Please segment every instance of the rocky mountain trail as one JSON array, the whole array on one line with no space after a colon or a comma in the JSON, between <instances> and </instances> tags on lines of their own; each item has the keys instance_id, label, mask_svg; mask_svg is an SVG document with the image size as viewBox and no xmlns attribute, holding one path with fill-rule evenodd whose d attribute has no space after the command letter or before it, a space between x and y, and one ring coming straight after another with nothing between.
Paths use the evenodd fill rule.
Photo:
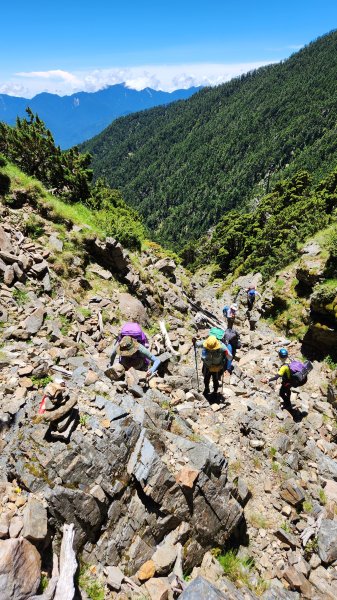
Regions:
<instances>
[{"instance_id":1,"label":"rocky mountain trail","mask_svg":"<svg viewBox=\"0 0 337 600\"><path fill-rule=\"evenodd\" d=\"M336 388L325 365L316 361L307 384L293 393L294 415L281 410L278 395L260 380L277 369L277 347L285 344L294 356L300 355L300 345L280 336L263 321L252 329L241 297L238 320L242 343L231 375L224 380L223 395L208 402L198 389L191 338L197 330L200 338L207 336L207 310L222 322L223 299L217 299L218 284L208 286L205 278L190 279L172 259L159 256L156 246L133 256L114 241L98 242L91 239L66 259L74 277L57 271L64 262L68 243L50 221L41 218L42 232L37 241L24 234L25 210L3 208L1 213L0 250L5 267L1 269L0 432L1 457L0 565L11 539L32 544L42 558L42 567L51 573L50 548L59 545L63 523L74 523L74 548L87 567L83 581L97 581L107 598L122 600L129 598L192 598L193 586L206 597L245 598L322 598L334 598L337 577L334 536L337 475L335 410ZM163 358L160 372L147 383L143 372L131 368L125 375L116 362L108 377L111 350L123 320L137 320L149 333L152 351ZM225 548L237 548L238 574L224 570L216 556ZM10 592L10 598L28 598L37 592L36 579L27 593L24 588ZM158 319L165 320L172 354L158 325ZM254 566L244 566L247 555L254 558ZM233 291L248 284L243 280L233 284ZM13 279L4 277L10 266ZM224 300L235 299L230 290ZM190 573L191 584L182 577ZM229 578L242 585L239 590ZM46 274L51 285L46 290Z\"/></svg>"}]
</instances>

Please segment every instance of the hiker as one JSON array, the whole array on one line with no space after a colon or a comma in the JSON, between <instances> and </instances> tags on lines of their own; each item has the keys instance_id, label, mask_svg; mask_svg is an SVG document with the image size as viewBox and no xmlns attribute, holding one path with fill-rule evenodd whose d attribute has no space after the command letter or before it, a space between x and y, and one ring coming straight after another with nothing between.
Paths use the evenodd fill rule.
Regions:
<instances>
[{"instance_id":1,"label":"hiker","mask_svg":"<svg viewBox=\"0 0 337 600\"><path fill-rule=\"evenodd\" d=\"M224 333L223 339L223 343L229 348L233 358L235 358L237 350L241 348L241 344L239 332L233 327L231 328L227 328ZM232 360L227 360L227 366L226 370L231 373L232 369Z\"/></svg>"},{"instance_id":2,"label":"hiker","mask_svg":"<svg viewBox=\"0 0 337 600\"><path fill-rule=\"evenodd\" d=\"M286 348L281 348L278 352L279 358L281 359L282 365L279 370L278 374L268 380L263 378L262 383L270 383L277 380L281 377L282 381L279 394L283 401L283 408L290 410L292 409L291 401L291 387L298 387L306 383L308 373L312 370L312 365L310 361L304 363L294 360L288 363L289 355Z\"/></svg>"},{"instance_id":3,"label":"hiker","mask_svg":"<svg viewBox=\"0 0 337 600\"><path fill-rule=\"evenodd\" d=\"M238 306L236 303L232 303L230 307L226 306L225 306L223 310L223 314L227 319L227 326L230 330L233 327L237 311L238 311Z\"/></svg>"},{"instance_id":4,"label":"hiker","mask_svg":"<svg viewBox=\"0 0 337 600\"><path fill-rule=\"evenodd\" d=\"M254 285L250 285L248 289L246 290L247 296L247 303L248 311L251 311L253 308L253 306L257 296L260 296L261 298L261 294L256 290L256 286Z\"/></svg>"},{"instance_id":5,"label":"hiker","mask_svg":"<svg viewBox=\"0 0 337 600\"><path fill-rule=\"evenodd\" d=\"M149 352L148 347L148 340L138 323L126 323L123 327L113 348L110 361L110 365L112 366L117 354L119 357L119 361L127 371L131 366L137 370L147 370L147 377L149 377L156 372L160 364L160 360ZM153 363L152 368L148 368L151 362Z\"/></svg>"},{"instance_id":6,"label":"hiker","mask_svg":"<svg viewBox=\"0 0 337 600\"><path fill-rule=\"evenodd\" d=\"M226 366L227 359L232 360L232 355L227 346L217 339L215 335L211 335L204 341L197 341L195 337L192 340L194 347L202 347L202 358L203 364L202 371L204 378L204 386L205 384L204 395L206 396L210 394L210 380L212 377L213 383L213 390L215 394L217 393L219 384L219 378L223 373Z\"/></svg>"},{"instance_id":7,"label":"hiker","mask_svg":"<svg viewBox=\"0 0 337 600\"><path fill-rule=\"evenodd\" d=\"M226 345L233 358L235 357L237 349L241 348L241 345L239 333L236 329L232 328L232 329L228 328L225 330L216 327L212 327L209 332L209 335L213 335L221 342ZM225 369L225 373L232 373L232 364L233 360L227 357Z\"/></svg>"}]
</instances>

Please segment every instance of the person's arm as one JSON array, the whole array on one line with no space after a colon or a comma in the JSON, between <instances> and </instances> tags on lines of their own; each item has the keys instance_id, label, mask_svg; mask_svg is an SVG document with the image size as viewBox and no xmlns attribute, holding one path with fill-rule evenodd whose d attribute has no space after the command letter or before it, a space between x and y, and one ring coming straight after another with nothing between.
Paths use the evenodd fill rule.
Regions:
<instances>
[{"instance_id":1,"label":"person's arm","mask_svg":"<svg viewBox=\"0 0 337 600\"><path fill-rule=\"evenodd\" d=\"M138 350L152 362L153 364L151 368L149 371L150 374L154 374L157 370L161 362L159 358L151 354L149 350L142 345L140 343L138 346Z\"/></svg>"},{"instance_id":2,"label":"person's arm","mask_svg":"<svg viewBox=\"0 0 337 600\"><path fill-rule=\"evenodd\" d=\"M112 350L112 353L110 359L110 365L112 366L115 360L117 352L117 350L119 343L117 342L114 346Z\"/></svg>"},{"instance_id":3,"label":"person's arm","mask_svg":"<svg viewBox=\"0 0 337 600\"><path fill-rule=\"evenodd\" d=\"M261 382L264 383L268 383L268 384L272 382L277 380L282 375L278 374L269 379L265 378L261 379Z\"/></svg>"},{"instance_id":4,"label":"person's arm","mask_svg":"<svg viewBox=\"0 0 337 600\"><path fill-rule=\"evenodd\" d=\"M232 354L227 346L223 344L222 347L222 348L224 355L224 359L227 358L230 360L234 359L233 358Z\"/></svg>"},{"instance_id":5,"label":"person's arm","mask_svg":"<svg viewBox=\"0 0 337 600\"><path fill-rule=\"evenodd\" d=\"M196 341L198 340L194 337L193 336L192 341L193 345L198 348L202 346L204 342L204 340L202 340Z\"/></svg>"}]
</instances>

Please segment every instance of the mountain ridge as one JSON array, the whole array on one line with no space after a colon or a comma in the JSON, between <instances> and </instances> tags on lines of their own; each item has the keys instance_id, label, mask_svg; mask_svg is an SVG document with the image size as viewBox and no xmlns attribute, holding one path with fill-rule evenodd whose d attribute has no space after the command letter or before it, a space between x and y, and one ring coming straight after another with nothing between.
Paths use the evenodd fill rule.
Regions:
<instances>
[{"instance_id":1,"label":"mountain ridge","mask_svg":"<svg viewBox=\"0 0 337 600\"><path fill-rule=\"evenodd\" d=\"M171 92L157 91L147 87L139 91L129 88L124 83L110 86L96 92L87 92L83 91L64 96L42 92L30 99L0 94L0 120L10 125L14 124L17 116L21 117L25 116L25 111L28 105L34 113L36 111L52 132L55 140L62 148L68 148L94 136L100 132L116 118L137 111L163 104L186 99L201 88L192 87L186 90L180 89Z\"/></svg>"}]
</instances>

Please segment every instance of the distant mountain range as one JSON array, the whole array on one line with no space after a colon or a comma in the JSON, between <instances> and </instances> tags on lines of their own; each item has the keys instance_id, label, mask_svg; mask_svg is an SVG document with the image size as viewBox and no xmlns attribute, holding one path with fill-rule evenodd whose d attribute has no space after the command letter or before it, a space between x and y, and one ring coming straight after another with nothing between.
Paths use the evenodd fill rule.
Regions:
<instances>
[{"instance_id":1,"label":"distant mountain range","mask_svg":"<svg viewBox=\"0 0 337 600\"><path fill-rule=\"evenodd\" d=\"M116 118L157 106L188 98L200 89L195 87L175 91L170 93L146 88L140 91L128 88L123 84L117 84L92 93L81 92L68 96L60 96L48 93L41 93L30 99L0 94L0 120L10 125L15 124L16 116L23 117L27 106L43 120L52 133L56 143L65 149L84 141L98 134Z\"/></svg>"}]
</instances>

